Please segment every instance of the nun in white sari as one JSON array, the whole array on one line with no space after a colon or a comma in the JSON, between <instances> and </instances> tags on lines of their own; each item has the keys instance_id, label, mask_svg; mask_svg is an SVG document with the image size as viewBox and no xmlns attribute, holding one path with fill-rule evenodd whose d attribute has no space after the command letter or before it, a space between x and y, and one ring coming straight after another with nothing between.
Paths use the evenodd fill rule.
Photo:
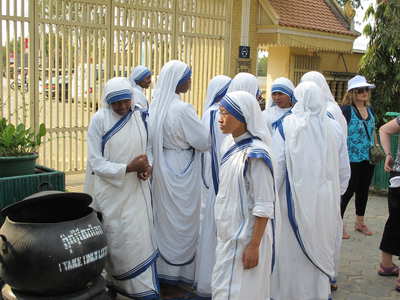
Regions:
<instances>
[{"instance_id":1,"label":"nun in white sari","mask_svg":"<svg viewBox=\"0 0 400 300\"><path fill-rule=\"evenodd\" d=\"M104 90L104 103L102 108L95 113L89 126L87 139L88 147L88 160L85 187L85 192L91 194L94 200L93 207L102 214L102 222L108 243L108 259L106 267L108 276L115 290L119 293L133 299L159 299L159 290L155 264L158 256L158 251L153 238L153 222L150 189L148 178L149 167L146 155L147 137L145 114L138 106L133 105L131 85L126 78L118 77L110 80L106 83Z\"/></svg>"},{"instance_id":2,"label":"nun in white sari","mask_svg":"<svg viewBox=\"0 0 400 300\"><path fill-rule=\"evenodd\" d=\"M327 112L330 113L333 118L339 123L342 128L345 137L347 140L347 122L341 110L334 97L324 76L319 72L315 71L311 71L304 74L301 79L301 82L307 81L311 81L317 84L317 86L321 89L323 96L327 102Z\"/></svg>"},{"instance_id":3,"label":"nun in white sari","mask_svg":"<svg viewBox=\"0 0 400 300\"><path fill-rule=\"evenodd\" d=\"M181 281L192 284L194 280L196 248L198 240L201 197L201 164L199 151L208 151L210 145L208 131L198 118L193 106L181 100L179 94L187 92L190 87L191 70L185 63L175 60L164 65L161 71L155 88L153 100L150 105L149 114L149 124L154 162L153 171L152 190L157 241L161 258L157 261L159 277L170 284Z\"/></svg>"},{"instance_id":4,"label":"nun in white sari","mask_svg":"<svg viewBox=\"0 0 400 300\"><path fill-rule=\"evenodd\" d=\"M233 92L236 91L245 91L249 93L255 97L257 100L261 93L259 87L257 78L252 74L250 73L245 72L241 72L236 75L235 76L232 80L228 89L227 93ZM233 142L232 136L228 135L225 139L230 141ZM268 129L264 134L268 135L269 140L271 140L270 133ZM222 154L225 153L226 149L222 148L221 149Z\"/></svg>"},{"instance_id":5,"label":"nun in white sari","mask_svg":"<svg viewBox=\"0 0 400 300\"><path fill-rule=\"evenodd\" d=\"M336 121L327 116L326 111L327 101L320 101L323 97L320 89L314 82L303 82L295 89L294 94L298 102L294 106L290 115L286 117L280 125L279 134L273 135L273 144L274 152L277 156L276 185L279 193L281 214L282 218L281 227L280 244L273 276L272 294L273 300L325 300L330 299L330 280L335 276L335 265L334 258L337 245L337 236L341 231L338 225L340 214L339 202L341 186L345 184L341 173L343 169L340 165L343 158L344 149L343 138L338 138L342 133Z\"/></svg>"},{"instance_id":6,"label":"nun in white sari","mask_svg":"<svg viewBox=\"0 0 400 300\"><path fill-rule=\"evenodd\" d=\"M338 138L341 139L341 144L344 144L342 153L341 154L340 166L342 169L340 172L341 177L340 195L344 194L347 188L351 173L347 147L347 122L339 106L336 102L332 94L324 76L320 73L316 71L311 71L304 74L301 79L301 82L310 81L315 83L321 90L323 96L321 100L327 102L327 108L328 116L330 116L337 121L340 127L342 134L338 133ZM343 222L340 218L338 221L338 225L340 232L337 237L337 243L335 255L335 277L331 281L331 286L333 290L337 290L336 278L339 271L340 263L340 256L342 241ZM340 203L341 199L340 197L336 200Z\"/></svg>"},{"instance_id":7,"label":"nun in white sari","mask_svg":"<svg viewBox=\"0 0 400 300\"><path fill-rule=\"evenodd\" d=\"M196 293L202 297L211 297L211 280L212 272L215 262L216 234L216 230L214 216L214 206L216 195L218 191L219 177L220 153L220 146L226 135L222 133L218 125L219 115L219 100L225 95L231 81L228 76L218 75L211 80L209 84L205 101L202 121L205 127L208 128L211 142L211 147L209 151L202 154L202 177L203 181L202 188L202 201L200 219L200 232L198 248L196 260Z\"/></svg>"},{"instance_id":8,"label":"nun in white sari","mask_svg":"<svg viewBox=\"0 0 400 300\"><path fill-rule=\"evenodd\" d=\"M284 118L291 113L291 109L296 102L293 92L295 87L292 82L288 79L284 77L280 77L275 80L272 85L271 90L271 98L268 104L268 107L263 111L263 115L266 123L271 135L275 134L275 131L278 123L283 121ZM278 105L273 99L279 97L279 101ZM286 96L286 99L280 100Z\"/></svg>"},{"instance_id":9,"label":"nun in white sari","mask_svg":"<svg viewBox=\"0 0 400 300\"><path fill-rule=\"evenodd\" d=\"M151 77L152 73L151 72L147 67L140 65L138 66L137 66L133 69L129 79L133 88L133 93L136 104L140 106L145 109L148 109L148 102L144 93L144 89L150 88L149 87L151 83Z\"/></svg>"},{"instance_id":10,"label":"nun in white sari","mask_svg":"<svg viewBox=\"0 0 400 300\"><path fill-rule=\"evenodd\" d=\"M212 287L212 300L218 300L266 300L270 299L270 276L273 262L274 228L272 220L277 217L275 211L274 166L272 154L269 146L270 142L269 135L266 130L259 105L254 96L245 91L236 91L226 95L220 102L220 125L223 132L232 133L233 139L225 139L224 144L226 151L221 160L219 189L215 205L215 219L217 230L217 240L216 263L213 270ZM240 124L240 130L232 130L232 119L236 124Z\"/></svg>"},{"instance_id":11,"label":"nun in white sari","mask_svg":"<svg viewBox=\"0 0 400 300\"><path fill-rule=\"evenodd\" d=\"M235 91L245 91L249 93L257 98L259 96L260 92L257 79L253 74L245 72L241 72L236 75L235 76L232 80L227 92L228 93Z\"/></svg>"}]
</instances>

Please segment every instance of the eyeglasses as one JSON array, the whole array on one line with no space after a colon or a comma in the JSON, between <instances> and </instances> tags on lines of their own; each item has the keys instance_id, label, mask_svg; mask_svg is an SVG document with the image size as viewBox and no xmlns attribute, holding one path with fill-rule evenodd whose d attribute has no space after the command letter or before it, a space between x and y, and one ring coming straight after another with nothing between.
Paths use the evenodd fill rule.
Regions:
<instances>
[{"instance_id":1,"label":"eyeglasses","mask_svg":"<svg viewBox=\"0 0 400 300\"><path fill-rule=\"evenodd\" d=\"M359 88L355 89L355 90L357 94L361 94L365 92L369 92L369 88L367 87L363 87Z\"/></svg>"}]
</instances>

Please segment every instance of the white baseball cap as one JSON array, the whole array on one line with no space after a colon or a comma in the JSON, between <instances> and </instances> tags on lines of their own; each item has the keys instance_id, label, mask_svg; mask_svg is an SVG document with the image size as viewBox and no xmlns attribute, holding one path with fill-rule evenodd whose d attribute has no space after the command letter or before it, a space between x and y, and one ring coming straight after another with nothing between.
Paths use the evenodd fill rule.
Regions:
<instances>
[{"instance_id":1,"label":"white baseball cap","mask_svg":"<svg viewBox=\"0 0 400 300\"><path fill-rule=\"evenodd\" d=\"M353 89L362 87L375 88L375 85L367 82L365 77L360 75L356 75L348 81L348 86L347 91L349 91Z\"/></svg>"}]
</instances>

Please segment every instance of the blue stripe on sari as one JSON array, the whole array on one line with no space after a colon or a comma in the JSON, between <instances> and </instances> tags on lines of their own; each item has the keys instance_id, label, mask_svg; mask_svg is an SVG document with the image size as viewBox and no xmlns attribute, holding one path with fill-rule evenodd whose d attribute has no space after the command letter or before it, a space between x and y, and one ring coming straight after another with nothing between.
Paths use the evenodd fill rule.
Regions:
<instances>
[{"instance_id":1,"label":"blue stripe on sari","mask_svg":"<svg viewBox=\"0 0 400 300\"><path fill-rule=\"evenodd\" d=\"M152 74L150 70L146 68L146 69L141 72L143 73L138 74L138 75L134 80L137 84Z\"/></svg>"},{"instance_id":2,"label":"blue stripe on sari","mask_svg":"<svg viewBox=\"0 0 400 300\"><path fill-rule=\"evenodd\" d=\"M104 155L104 151L106 143L110 140L113 135L114 135L125 126L130 119L131 119L133 112L132 110L129 110L129 112L116 122L110 130L106 132L102 138L101 145L101 150L103 157Z\"/></svg>"},{"instance_id":3,"label":"blue stripe on sari","mask_svg":"<svg viewBox=\"0 0 400 300\"><path fill-rule=\"evenodd\" d=\"M246 123L244 116L239 106L227 95L225 95L222 99L220 103L226 110L238 120L243 123Z\"/></svg>"},{"instance_id":4,"label":"blue stripe on sari","mask_svg":"<svg viewBox=\"0 0 400 300\"><path fill-rule=\"evenodd\" d=\"M236 143L229 149L227 151L223 156L221 160L221 165L222 165L235 153L244 149L249 148L252 143L252 142L255 138L256 137L252 137L241 140L237 143Z\"/></svg>"},{"instance_id":5,"label":"blue stripe on sari","mask_svg":"<svg viewBox=\"0 0 400 300\"><path fill-rule=\"evenodd\" d=\"M211 102L209 106L210 107L214 104L220 99L225 96L226 93L228 89L231 82L231 81L232 80L228 81L226 85L219 90L214 97L214 98Z\"/></svg>"},{"instance_id":6,"label":"blue stripe on sari","mask_svg":"<svg viewBox=\"0 0 400 300\"><path fill-rule=\"evenodd\" d=\"M287 95L290 99L291 104L294 105L297 101L295 97L294 96L293 90L290 89L286 86L282 84L273 84L271 88L271 94L275 92L279 92Z\"/></svg>"},{"instance_id":7,"label":"blue stripe on sari","mask_svg":"<svg viewBox=\"0 0 400 300\"><path fill-rule=\"evenodd\" d=\"M296 218L295 215L295 209L292 197L292 195L289 177L287 169L286 172L286 197L288 210L288 214L289 222L292 228L292 229L302 251L306 257L311 263L331 280L331 277L324 271L317 266L314 262L309 255L306 250L299 231ZM281 122L278 126L279 131L283 139L284 140L285 140L285 136L282 124Z\"/></svg>"},{"instance_id":8,"label":"blue stripe on sari","mask_svg":"<svg viewBox=\"0 0 400 300\"><path fill-rule=\"evenodd\" d=\"M211 165L212 177L215 195L217 195L219 187L219 169L217 151L216 146L215 127L214 129L215 118L217 111L215 110L211 110L210 115L210 126L211 146Z\"/></svg>"},{"instance_id":9,"label":"blue stripe on sari","mask_svg":"<svg viewBox=\"0 0 400 300\"><path fill-rule=\"evenodd\" d=\"M290 110L286 112L282 115L282 116L271 124L273 129L276 130L282 123L285 117L286 117L292 113L292 111Z\"/></svg>"},{"instance_id":10,"label":"blue stripe on sari","mask_svg":"<svg viewBox=\"0 0 400 300\"><path fill-rule=\"evenodd\" d=\"M177 85L178 86L185 83L186 81L190 79L192 72L190 68L188 66L185 70L184 74L183 74L181 79L179 81Z\"/></svg>"},{"instance_id":11,"label":"blue stripe on sari","mask_svg":"<svg viewBox=\"0 0 400 300\"><path fill-rule=\"evenodd\" d=\"M106 103L108 104L112 104L112 103L127 99L130 100L132 99L132 91L129 89L124 89L120 90L114 91L108 94L107 95L105 98Z\"/></svg>"},{"instance_id":12,"label":"blue stripe on sari","mask_svg":"<svg viewBox=\"0 0 400 300\"><path fill-rule=\"evenodd\" d=\"M134 278L142 273L147 270L148 267L153 263L155 263L155 261L159 255L159 253L157 249L153 254L141 263L130 270L122 274L118 275L113 275L113 277L117 280L128 280Z\"/></svg>"},{"instance_id":13,"label":"blue stripe on sari","mask_svg":"<svg viewBox=\"0 0 400 300\"><path fill-rule=\"evenodd\" d=\"M286 169L286 196L287 200L288 214L289 222L291 226L295 236L302 251L308 260L319 270L328 277L330 281L332 280L329 274L328 274L317 265L316 264L309 255L306 250L298 227L296 218L295 213L295 209L292 197L292 195L289 178L288 172Z\"/></svg>"}]
</instances>

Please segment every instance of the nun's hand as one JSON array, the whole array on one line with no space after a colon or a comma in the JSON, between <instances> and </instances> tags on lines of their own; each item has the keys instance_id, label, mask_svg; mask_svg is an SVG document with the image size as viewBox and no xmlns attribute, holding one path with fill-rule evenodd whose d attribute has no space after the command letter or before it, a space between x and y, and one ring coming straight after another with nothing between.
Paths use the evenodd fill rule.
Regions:
<instances>
[{"instance_id":1,"label":"nun's hand","mask_svg":"<svg viewBox=\"0 0 400 300\"><path fill-rule=\"evenodd\" d=\"M152 168L150 165L147 170L144 172L138 173L138 177L140 180L144 180L144 181L151 177L152 173Z\"/></svg>"},{"instance_id":2,"label":"nun's hand","mask_svg":"<svg viewBox=\"0 0 400 300\"><path fill-rule=\"evenodd\" d=\"M258 265L259 255L259 247L250 243L251 244L248 244L243 253L242 260L244 269L250 269L255 267Z\"/></svg>"},{"instance_id":3,"label":"nun's hand","mask_svg":"<svg viewBox=\"0 0 400 300\"><path fill-rule=\"evenodd\" d=\"M150 166L147 157L147 155L143 154L136 157L127 165L126 172L133 172L142 173L146 172L149 166Z\"/></svg>"}]
</instances>

